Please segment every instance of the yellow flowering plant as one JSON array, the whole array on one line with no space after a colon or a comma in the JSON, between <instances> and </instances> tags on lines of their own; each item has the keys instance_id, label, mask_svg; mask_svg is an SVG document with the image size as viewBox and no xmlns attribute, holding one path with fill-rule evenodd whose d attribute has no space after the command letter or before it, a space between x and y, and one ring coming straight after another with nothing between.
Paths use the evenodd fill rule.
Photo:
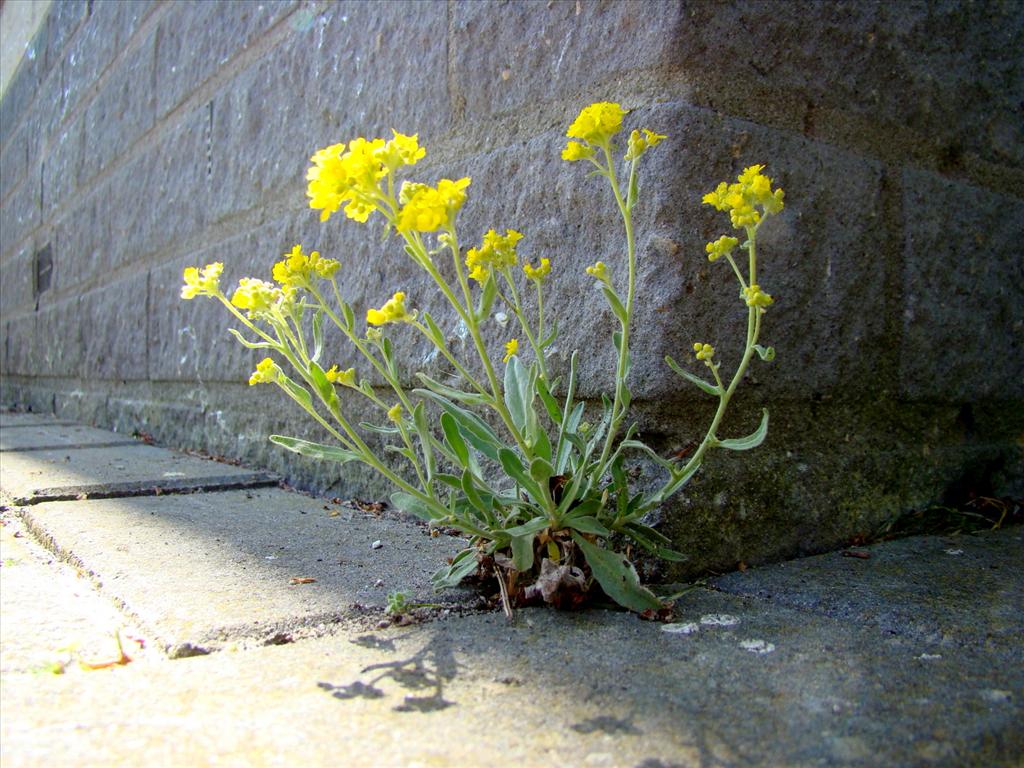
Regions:
<instances>
[{"instance_id":1,"label":"yellow flowering plant","mask_svg":"<svg viewBox=\"0 0 1024 768\"><path fill-rule=\"evenodd\" d=\"M362 461L394 485L392 505L435 526L457 529L469 537L466 548L434 576L435 587L453 586L472 574L496 578L504 607L542 600L560 606L577 605L593 592L602 592L626 608L642 613L659 613L666 606L640 582L633 564L619 550L625 541L666 559L683 559L664 536L644 522L645 516L684 486L713 447L744 451L763 442L767 429L767 410L756 432L741 439L720 439L717 433L729 403L755 352L768 361L775 353L758 345L762 319L773 300L757 283L756 234L764 219L781 211L784 197L756 165L746 169L733 184L720 183L703 201L726 213L746 238L723 236L706 247L709 260L727 259L737 277L748 320L745 350L727 384L711 343L694 343L695 359L709 368L713 382L685 370L669 357L668 366L720 402L701 445L686 462L663 458L639 439L635 424L628 424L631 329L636 298L636 254L632 212L638 202L637 173L642 157L668 137L646 129L632 131L623 149L614 144L627 110L603 101L583 109L568 129L563 160L589 163L608 182L623 222L626 245L623 263L610 266L601 261L587 267L619 325L612 338L617 354L613 396L603 397L599 421L584 421L586 403L576 399L577 357L573 352L565 380L551 377L547 360L558 330L545 314L545 285L557 275L549 259L525 260L517 252L524 235L513 229L486 231L479 245L462 251L456 225L471 179L440 179L434 186L399 178L426 155L416 136L393 132L392 139L357 139L316 151L307 174L309 203L324 222L340 210L357 223L380 219L402 244L406 256L429 277L469 340L465 348L455 348L430 312L416 310L416 299L399 290L360 320L338 289L340 262L296 246L272 267L273 283L243 277L230 298L220 289L221 263L185 269L181 298L211 297L220 301L242 327L230 331L242 345L272 354L257 364L248 384L276 384L334 438L334 445L272 434L270 441L304 456L341 463ZM408 326L431 342L458 379L456 386L418 372L416 389L401 377L389 332L392 325ZM354 368L324 367L324 325L331 322L385 383L376 388ZM629 455L646 455L667 477L652 490L634 493L625 464ZM343 399L362 396L380 416L379 423L353 423ZM503 327L512 316L517 331L494 349L482 331L491 320ZM733 253L747 251L745 273ZM381 447L400 456L397 461L384 461ZM527 313L527 293L535 293L534 311ZM627 171L624 185L617 174L620 158Z\"/></svg>"}]
</instances>

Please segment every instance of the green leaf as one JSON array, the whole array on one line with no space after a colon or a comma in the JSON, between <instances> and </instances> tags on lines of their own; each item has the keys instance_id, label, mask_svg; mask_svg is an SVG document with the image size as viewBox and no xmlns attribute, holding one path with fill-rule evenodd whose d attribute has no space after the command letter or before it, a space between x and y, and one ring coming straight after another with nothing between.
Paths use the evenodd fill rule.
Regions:
<instances>
[{"instance_id":1,"label":"green leaf","mask_svg":"<svg viewBox=\"0 0 1024 768\"><path fill-rule=\"evenodd\" d=\"M689 560L688 556L675 550L665 547L660 547L655 552L656 555L661 558L673 562L683 562Z\"/></svg>"},{"instance_id":2,"label":"green leaf","mask_svg":"<svg viewBox=\"0 0 1024 768\"><path fill-rule=\"evenodd\" d=\"M498 460L498 449L504 446L488 425L476 415L456 405L446 398L429 390L418 389L413 392L420 396L428 398L439 405L455 419L459 430L468 442L483 454L496 461Z\"/></svg>"},{"instance_id":3,"label":"green leaf","mask_svg":"<svg viewBox=\"0 0 1024 768\"><path fill-rule=\"evenodd\" d=\"M571 517L564 522L566 526L582 533L592 534L607 538L611 536L612 532L598 521L595 517L589 516L582 516L578 517Z\"/></svg>"},{"instance_id":4,"label":"green leaf","mask_svg":"<svg viewBox=\"0 0 1024 768\"><path fill-rule=\"evenodd\" d=\"M307 410L313 410L312 396L307 390L289 378L282 372L279 376L278 383L285 392Z\"/></svg>"},{"instance_id":5,"label":"green leaf","mask_svg":"<svg viewBox=\"0 0 1024 768\"><path fill-rule=\"evenodd\" d=\"M476 487L473 476L467 468L462 474L460 486L469 502L478 510L489 517L490 515L490 505L484 501Z\"/></svg>"},{"instance_id":6,"label":"green leaf","mask_svg":"<svg viewBox=\"0 0 1024 768\"><path fill-rule=\"evenodd\" d=\"M763 409L763 413L761 423L755 432L743 438L720 440L715 444L720 447L735 451L743 451L752 449L762 444L767 434L769 417L767 409Z\"/></svg>"},{"instance_id":7,"label":"green leaf","mask_svg":"<svg viewBox=\"0 0 1024 768\"><path fill-rule=\"evenodd\" d=\"M707 393L714 396L720 396L721 390L717 385L713 385L681 368L671 356L666 356L665 360L671 369L679 375L694 384Z\"/></svg>"},{"instance_id":8,"label":"green leaf","mask_svg":"<svg viewBox=\"0 0 1024 768\"><path fill-rule=\"evenodd\" d=\"M513 565L519 572L527 572L532 568L534 559L534 533L529 535L515 536L511 539L511 547L513 559Z\"/></svg>"},{"instance_id":9,"label":"green leaf","mask_svg":"<svg viewBox=\"0 0 1024 768\"><path fill-rule=\"evenodd\" d=\"M427 327L430 333L431 339L436 346L441 347L446 347L444 334L434 320L430 313L424 311L421 316Z\"/></svg>"},{"instance_id":10,"label":"green leaf","mask_svg":"<svg viewBox=\"0 0 1024 768\"><path fill-rule=\"evenodd\" d=\"M252 342L245 338L240 332L233 328L229 328L228 331L233 335L236 340L244 346L250 349L255 349L276 348L278 345L268 342Z\"/></svg>"},{"instance_id":11,"label":"green leaf","mask_svg":"<svg viewBox=\"0 0 1024 768\"><path fill-rule=\"evenodd\" d=\"M540 349L544 349L550 346L557 339L558 333L557 320L553 322L552 329L548 336L541 340L538 345Z\"/></svg>"},{"instance_id":12,"label":"green leaf","mask_svg":"<svg viewBox=\"0 0 1024 768\"><path fill-rule=\"evenodd\" d=\"M640 584L638 575L633 565L622 555L602 548L589 542L577 532L572 532L573 539L583 554L595 578L607 595L625 608L640 613L646 610L659 610L663 605L651 592Z\"/></svg>"},{"instance_id":13,"label":"green leaf","mask_svg":"<svg viewBox=\"0 0 1024 768\"><path fill-rule=\"evenodd\" d=\"M271 435L268 440L291 451L314 459L331 461L342 463L354 460L362 460L361 454L347 449L315 443L301 439L278 435Z\"/></svg>"},{"instance_id":14,"label":"green leaf","mask_svg":"<svg viewBox=\"0 0 1024 768\"><path fill-rule=\"evenodd\" d=\"M426 411L423 402L421 401L414 406L412 415L426 469L428 482L436 472L437 466L431 442L431 435L429 426L427 422Z\"/></svg>"},{"instance_id":15,"label":"green leaf","mask_svg":"<svg viewBox=\"0 0 1024 768\"><path fill-rule=\"evenodd\" d=\"M405 492L394 492L390 498L391 504L397 508L418 518L428 522L435 520L443 516L434 513L428 505L420 499Z\"/></svg>"},{"instance_id":16,"label":"green leaf","mask_svg":"<svg viewBox=\"0 0 1024 768\"><path fill-rule=\"evenodd\" d=\"M540 456L536 456L531 462L529 471L532 478L543 487L550 479L554 474L553 468L549 462Z\"/></svg>"},{"instance_id":17,"label":"green leaf","mask_svg":"<svg viewBox=\"0 0 1024 768\"><path fill-rule=\"evenodd\" d=\"M311 359L314 363L320 359L323 349L323 326L324 314L322 310L317 310L313 316L312 325L312 333L314 345L313 353Z\"/></svg>"},{"instance_id":18,"label":"green leaf","mask_svg":"<svg viewBox=\"0 0 1024 768\"><path fill-rule=\"evenodd\" d=\"M351 306L346 302L342 302L340 306L343 320L345 328L351 331L355 325L355 320L354 313Z\"/></svg>"},{"instance_id":19,"label":"green leaf","mask_svg":"<svg viewBox=\"0 0 1024 768\"><path fill-rule=\"evenodd\" d=\"M562 412L555 399L551 394L546 382L542 380L538 380L537 385L537 392L545 408L552 423L556 425L560 424L562 420Z\"/></svg>"},{"instance_id":20,"label":"green leaf","mask_svg":"<svg viewBox=\"0 0 1024 768\"><path fill-rule=\"evenodd\" d=\"M476 405L485 404L490 402L490 397L477 393L466 392L443 384L433 379L421 372L417 372L417 376L423 384L427 386L430 390L451 400L465 403L469 405Z\"/></svg>"},{"instance_id":21,"label":"green leaf","mask_svg":"<svg viewBox=\"0 0 1024 768\"><path fill-rule=\"evenodd\" d=\"M653 460L661 466L669 471L673 471L676 466L659 455L652 449L640 440L630 439L626 439L619 445L623 448L630 448L642 451L648 455Z\"/></svg>"},{"instance_id":22,"label":"green leaf","mask_svg":"<svg viewBox=\"0 0 1024 768\"><path fill-rule=\"evenodd\" d=\"M509 448L503 447L498 450L498 458L507 475L518 483L532 498L535 502L540 503L542 498L538 484L526 471L519 456Z\"/></svg>"},{"instance_id":23,"label":"green leaf","mask_svg":"<svg viewBox=\"0 0 1024 768\"><path fill-rule=\"evenodd\" d=\"M766 348L760 345L754 345L755 350L763 361L770 362L775 359L775 348L770 346Z\"/></svg>"},{"instance_id":24,"label":"green leaf","mask_svg":"<svg viewBox=\"0 0 1024 768\"><path fill-rule=\"evenodd\" d=\"M322 368L315 362L311 361L309 365L310 376L317 389L319 397L328 407L334 413L339 412L340 406L334 386L327 378Z\"/></svg>"},{"instance_id":25,"label":"green leaf","mask_svg":"<svg viewBox=\"0 0 1024 768\"><path fill-rule=\"evenodd\" d=\"M478 566L476 555L477 551L475 547L470 547L458 553L453 559L450 565L439 570L431 576L432 585L436 591L457 586L463 579L471 574Z\"/></svg>"},{"instance_id":26,"label":"green leaf","mask_svg":"<svg viewBox=\"0 0 1024 768\"><path fill-rule=\"evenodd\" d=\"M468 467L469 463L469 449L460 433L455 418L450 414L446 412L441 414L440 421L445 437L446 442L454 453L462 467Z\"/></svg>"},{"instance_id":27,"label":"green leaf","mask_svg":"<svg viewBox=\"0 0 1024 768\"><path fill-rule=\"evenodd\" d=\"M489 315L498 291L497 283L492 272L486 280L483 286L480 296L476 312L476 317L478 321L482 321Z\"/></svg>"},{"instance_id":28,"label":"green leaf","mask_svg":"<svg viewBox=\"0 0 1024 768\"><path fill-rule=\"evenodd\" d=\"M627 321L627 312L616 293L608 286L602 285L601 289L610 307L615 315L622 325L626 325ZM616 345L617 349L619 345L617 341Z\"/></svg>"},{"instance_id":29,"label":"green leaf","mask_svg":"<svg viewBox=\"0 0 1024 768\"><path fill-rule=\"evenodd\" d=\"M552 457L552 448L546 431L538 426L534 438L533 450L536 455L550 462Z\"/></svg>"},{"instance_id":30,"label":"green leaf","mask_svg":"<svg viewBox=\"0 0 1024 768\"><path fill-rule=\"evenodd\" d=\"M537 517L524 524L505 529L505 533L513 538L536 534L548 527L550 523L545 517Z\"/></svg>"},{"instance_id":31,"label":"green leaf","mask_svg":"<svg viewBox=\"0 0 1024 768\"><path fill-rule=\"evenodd\" d=\"M392 435L400 433L400 429L389 422L389 425L378 425L363 421L359 423L360 427L368 431L380 434Z\"/></svg>"},{"instance_id":32,"label":"green leaf","mask_svg":"<svg viewBox=\"0 0 1024 768\"><path fill-rule=\"evenodd\" d=\"M519 431L523 431L527 425L528 412L532 407L532 392L529 373L522 365L517 356L513 355L506 365L504 380L504 399L513 422Z\"/></svg>"}]
</instances>

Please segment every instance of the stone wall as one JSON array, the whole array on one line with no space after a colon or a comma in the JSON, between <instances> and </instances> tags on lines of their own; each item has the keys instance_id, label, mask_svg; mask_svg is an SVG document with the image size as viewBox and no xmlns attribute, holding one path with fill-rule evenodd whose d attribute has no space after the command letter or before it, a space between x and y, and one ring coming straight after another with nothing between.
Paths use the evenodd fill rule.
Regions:
<instances>
[{"instance_id":1,"label":"stone wall","mask_svg":"<svg viewBox=\"0 0 1024 768\"><path fill-rule=\"evenodd\" d=\"M582 106L601 99L631 108L626 127L650 127L671 137L645 160L638 220L640 306L633 383L644 438L666 452L683 448L703 431L710 404L660 363L666 353L683 360L695 338L714 342L726 360L735 351L744 320L727 267L705 261L702 244L724 232L721 215L700 204L701 194L758 161L787 193L785 212L762 230L762 285L776 297L764 335L779 357L751 373L724 431L738 435L751 431L764 404L772 410L770 440L756 453L713 457L682 498L663 511L663 529L694 559L680 572L729 567L836 546L907 509L978 493L1022 492L1024 261L1024 8L1017 2L381 2L383 3L57 1L0 103L0 223L2 403L42 410L279 470L294 484L336 495L379 494L383 489L359 473L298 461L265 441L267 433L316 434L275 392L245 385L256 358L228 337L224 312L209 302L181 302L178 293L183 266L223 260L227 279L266 272L296 241L343 261L345 294L361 312L403 287L421 309L438 307L393 241L337 216L323 225L305 203L304 171L313 149L353 137L417 131L429 155L416 169L421 180L469 175L474 179L459 223L468 241L490 226L524 231L523 253L550 256L556 271L549 302L565 328L556 361L577 346L588 349L582 389L590 397L609 387L611 318L581 269L597 258L621 267L622 249L613 203L599 183L558 158L565 128Z\"/></svg>"}]
</instances>

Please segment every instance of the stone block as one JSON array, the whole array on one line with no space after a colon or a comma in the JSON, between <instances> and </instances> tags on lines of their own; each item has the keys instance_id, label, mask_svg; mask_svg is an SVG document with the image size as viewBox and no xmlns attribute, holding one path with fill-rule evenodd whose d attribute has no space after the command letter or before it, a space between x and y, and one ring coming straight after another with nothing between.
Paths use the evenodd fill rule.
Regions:
<instances>
[{"instance_id":1,"label":"stone block","mask_svg":"<svg viewBox=\"0 0 1024 768\"><path fill-rule=\"evenodd\" d=\"M26 373L36 376L64 377L74 379L82 374L84 343L84 334L81 327L82 317L79 300L75 297L67 301L42 309L35 314L34 334L32 346L29 352L31 367ZM114 363L108 356L113 350L107 347L95 347L90 350L95 365L106 358L108 366Z\"/></svg>"},{"instance_id":2,"label":"stone block","mask_svg":"<svg viewBox=\"0 0 1024 768\"><path fill-rule=\"evenodd\" d=\"M83 157L82 178L83 184L107 168L153 125L157 93L154 75L156 33L151 33L138 49L120 63L103 82L103 86L85 112L85 146L90 149Z\"/></svg>"},{"instance_id":3,"label":"stone block","mask_svg":"<svg viewBox=\"0 0 1024 768\"><path fill-rule=\"evenodd\" d=\"M92 14L101 14L107 5L116 5L129 4L118 0L103 0L91 3L87 0L61 0L61 2L51 3L46 19L47 51L46 69L52 69L61 63L65 48L81 23Z\"/></svg>"},{"instance_id":4,"label":"stone block","mask_svg":"<svg viewBox=\"0 0 1024 768\"><path fill-rule=\"evenodd\" d=\"M359 136L390 136L391 127L404 132L440 133L447 125L448 101L444 47L435 43L445 35L446 16L442 5L394 3L373 5L354 3L333 6L305 24L302 10L289 23L289 34L273 50L223 87L212 105L211 171L222 192L210 202L216 219L271 202L297 207L304 206L305 173L310 155L318 148ZM398 56L392 54L400 45L416 55ZM413 90L403 86L414 79L420 84Z\"/></svg>"},{"instance_id":5,"label":"stone block","mask_svg":"<svg viewBox=\"0 0 1024 768\"><path fill-rule=\"evenodd\" d=\"M13 191L15 187L29 175L30 158L29 154L32 143L28 137L28 126L22 125L16 132L12 140L4 146L0 154L0 201L4 201Z\"/></svg>"},{"instance_id":6,"label":"stone block","mask_svg":"<svg viewBox=\"0 0 1024 768\"><path fill-rule=\"evenodd\" d=\"M27 238L40 225L39 189L38 180L31 177L25 177L4 201L0 209L0 256L6 256L23 247Z\"/></svg>"},{"instance_id":7,"label":"stone block","mask_svg":"<svg viewBox=\"0 0 1024 768\"><path fill-rule=\"evenodd\" d=\"M54 283L57 289L64 292L90 279L111 264L111 220L116 209L113 193L116 176L102 186L86 191L75 207L66 211L55 211Z\"/></svg>"},{"instance_id":8,"label":"stone block","mask_svg":"<svg viewBox=\"0 0 1024 768\"><path fill-rule=\"evenodd\" d=\"M592 101L605 100L603 95L592 91L621 76L667 63L680 25L685 22L684 6L671 2L615 2L581 3L560 0L544 4L493 2L457 2L452 5L452 32L450 42L453 82L468 116L500 114L567 97L575 100L581 92Z\"/></svg>"},{"instance_id":9,"label":"stone block","mask_svg":"<svg viewBox=\"0 0 1024 768\"><path fill-rule=\"evenodd\" d=\"M79 312L83 354L81 376L93 380L145 380L147 373L149 323L146 302L148 294L149 272L142 272L108 284L81 297Z\"/></svg>"},{"instance_id":10,"label":"stone block","mask_svg":"<svg viewBox=\"0 0 1024 768\"><path fill-rule=\"evenodd\" d=\"M296 8L295 0L273 0L254 4L245 0L211 3L197 1L177 3L168 10L158 26L155 83L157 117L161 118L202 85L220 68Z\"/></svg>"},{"instance_id":11,"label":"stone block","mask_svg":"<svg viewBox=\"0 0 1024 768\"><path fill-rule=\"evenodd\" d=\"M0 282L0 312L6 318L31 309L34 301L33 292L33 245L29 243L3 262L1 267L3 278Z\"/></svg>"},{"instance_id":12,"label":"stone block","mask_svg":"<svg viewBox=\"0 0 1024 768\"><path fill-rule=\"evenodd\" d=\"M4 326L4 372L5 376L18 375L30 375L34 373L31 360L32 352L35 341L35 321L33 315L20 315L7 321Z\"/></svg>"},{"instance_id":13,"label":"stone block","mask_svg":"<svg viewBox=\"0 0 1024 768\"><path fill-rule=\"evenodd\" d=\"M71 113L92 90L100 78L121 52L125 50L134 33L155 5L151 0L105 0L89 4L91 9L82 27L71 43L64 58L62 111L65 116ZM145 84L148 89L151 81L147 80Z\"/></svg>"},{"instance_id":14,"label":"stone block","mask_svg":"<svg viewBox=\"0 0 1024 768\"><path fill-rule=\"evenodd\" d=\"M82 166L88 154L84 143L85 137L84 120L80 118L69 124L65 124L54 136L47 155L41 166L42 182L41 196L44 215L47 219L57 216L63 211L70 208L80 201L81 195L76 194L81 190L80 178Z\"/></svg>"},{"instance_id":15,"label":"stone block","mask_svg":"<svg viewBox=\"0 0 1024 768\"><path fill-rule=\"evenodd\" d=\"M992 162L1021 166L1024 156L1019 106L1024 90L1019 50L1024 43L1024 9L1017 3L995 4L983 10L954 2L907 4L829 2L792 4L753 1L727 4L706 2L689 5L685 21L677 27L673 64L693 86L695 103L756 119L768 116L786 103L787 115L771 115L771 120L819 136L823 114L833 113L863 129L870 143L887 155L896 150L954 165L963 153L974 153ZM866 139L836 125L821 135L827 141L829 130L839 130L845 139L860 146Z\"/></svg>"},{"instance_id":16,"label":"stone block","mask_svg":"<svg viewBox=\"0 0 1024 768\"><path fill-rule=\"evenodd\" d=\"M905 301L899 375L901 395L914 399L968 402L989 398L1018 401L1024 398L1024 346L1024 268L1020 248L1024 204L1020 200L967 186L929 173L909 170L903 173L904 249L903 293Z\"/></svg>"}]
</instances>

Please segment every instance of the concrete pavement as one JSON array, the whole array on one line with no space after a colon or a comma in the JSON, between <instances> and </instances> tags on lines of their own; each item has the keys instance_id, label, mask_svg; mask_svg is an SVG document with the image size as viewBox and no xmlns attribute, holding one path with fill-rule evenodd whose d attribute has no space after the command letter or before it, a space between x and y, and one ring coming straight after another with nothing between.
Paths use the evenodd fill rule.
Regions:
<instances>
[{"instance_id":1,"label":"concrete pavement","mask_svg":"<svg viewBox=\"0 0 1024 768\"><path fill-rule=\"evenodd\" d=\"M829 554L719 577L679 598L673 624L650 623L623 612L522 610L511 623L482 607L469 588L434 596L427 577L459 543L375 511L266 486L267 476L39 416L3 414L0 418L0 486L8 497L0 537L0 763L7 766L118 765L454 765L763 766L1019 765L1024 756L1024 574L1024 530L1017 527L972 536L911 538L863 548L868 558ZM412 626L388 624L383 610L387 593L399 589L416 601L440 603Z\"/></svg>"}]
</instances>

